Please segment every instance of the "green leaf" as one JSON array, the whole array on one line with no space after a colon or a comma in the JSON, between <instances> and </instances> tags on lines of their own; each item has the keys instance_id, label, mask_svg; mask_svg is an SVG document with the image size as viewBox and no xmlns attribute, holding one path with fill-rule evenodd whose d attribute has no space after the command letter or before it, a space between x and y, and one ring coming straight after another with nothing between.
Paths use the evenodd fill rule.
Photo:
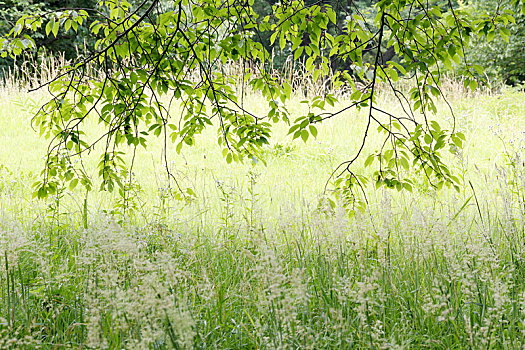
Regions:
<instances>
[{"instance_id":1,"label":"green leaf","mask_svg":"<svg viewBox=\"0 0 525 350\"><path fill-rule=\"evenodd\" d=\"M72 23L71 18L70 20L69 18L65 20L64 29L64 30L67 34L68 31L71 27L71 21Z\"/></svg>"},{"instance_id":2,"label":"green leaf","mask_svg":"<svg viewBox=\"0 0 525 350\"><path fill-rule=\"evenodd\" d=\"M308 71L312 71L314 60L314 56L311 56L307 59L306 64L306 70Z\"/></svg>"},{"instance_id":3,"label":"green leaf","mask_svg":"<svg viewBox=\"0 0 525 350\"><path fill-rule=\"evenodd\" d=\"M390 77L394 82L398 81L399 78L396 70L394 69L390 69L388 72L390 76Z\"/></svg>"},{"instance_id":4,"label":"green leaf","mask_svg":"<svg viewBox=\"0 0 525 350\"><path fill-rule=\"evenodd\" d=\"M47 192L46 190L43 186L39 188L37 192L37 195L39 199L43 199L46 198L48 193Z\"/></svg>"},{"instance_id":5,"label":"green leaf","mask_svg":"<svg viewBox=\"0 0 525 350\"><path fill-rule=\"evenodd\" d=\"M52 17L48 22L46 25L45 31L47 36L50 34L54 27L55 21L54 17Z\"/></svg>"},{"instance_id":6,"label":"green leaf","mask_svg":"<svg viewBox=\"0 0 525 350\"><path fill-rule=\"evenodd\" d=\"M365 167L366 167L370 166L373 162L375 158L375 156L376 155L372 154L370 155L369 155L365 161L364 166Z\"/></svg>"},{"instance_id":7,"label":"green leaf","mask_svg":"<svg viewBox=\"0 0 525 350\"><path fill-rule=\"evenodd\" d=\"M331 8L327 8L326 13L328 16L330 20L333 24L336 24L337 19L336 12Z\"/></svg>"},{"instance_id":8,"label":"green leaf","mask_svg":"<svg viewBox=\"0 0 525 350\"><path fill-rule=\"evenodd\" d=\"M74 180L73 178L69 184L69 189L72 190L77 186L79 180L76 178L74 178Z\"/></svg>"},{"instance_id":9,"label":"green leaf","mask_svg":"<svg viewBox=\"0 0 525 350\"><path fill-rule=\"evenodd\" d=\"M478 65L473 65L472 67L475 69L478 74L483 74L484 70L484 68L482 66Z\"/></svg>"},{"instance_id":10,"label":"green leaf","mask_svg":"<svg viewBox=\"0 0 525 350\"><path fill-rule=\"evenodd\" d=\"M401 165L402 165L405 170L409 170L410 167L409 164L408 160L404 157L400 157L402 158L399 158L399 161Z\"/></svg>"},{"instance_id":11,"label":"green leaf","mask_svg":"<svg viewBox=\"0 0 525 350\"><path fill-rule=\"evenodd\" d=\"M55 38L57 37L59 29L59 23L58 21L54 23L52 31Z\"/></svg>"},{"instance_id":12,"label":"green leaf","mask_svg":"<svg viewBox=\"0 0 525 350\"><path fill-rule=\"evenodd\" d=\"M288 134L292 134L293 133L298 129L299 129L300 125L301 124L298 124L294 125L289 129Z\"/></svg>"},{"instance_id":13,"label":"green leaf","mask_svg":"<svg viewBox=\"0 0 525 350\"><path fill-rule=\"evenodd\" d=\"M441 132L441 128L438 122L434 120L430 122L430 125L433 130L437 133L440 133Z\"/></svg>"},{"instance_id":14,"label":"green leaf","mask_svg":"<svg viewBox=\"0 0 525 350\"><path fill-rule=\"evenodd\" d=\"M302 130L301 133L301 137L304 142L306 142L308 140L309 136L309 134L307 130Z\"/></svg>"},{"instance_id":15,"label":"green leaf","mask_svg":"<svg viewBox=\"0 0 525 350\"><path fill-rule=\"evenodd\" d=\"M402 75L406 75L406 70L403 66L396 62L390 61L389 64L392 64Z\"/></svg>"},{"instance_id":16,"label":"green leaf","mask_svg":"<svg viewBox=\"0 0 525 350\"><path fill-rule=\"evenodd\" d=\"M280 36L279 43L280 49L283 50L285 49L286 45L287 42L285 37L284 36Z\"/></svg>"},{"instance_id":17,"label":"green leaf","mask_svg":"<svg viewBox=\"0 0 525 350\"><path fill-rule=\"evenodd\" d=\"M310 132L314 138L316 138L318 133L318 132L315 126L311 125L309 125Z\"/></svg>"},{"instance_id":18,"label":"green leaf","mask_svg":"<svg viewBox=\"0 0 525 350\"><path fill-rule=\"evenodd\" d=\"M488 32L487 35L487 41L490 42L494 39L495 35L495 32L496 31L492 30Z\"/></svg>"},{"instance_id":19,"label":"green leaf","mask_svg":"<svg viewBox=\"0 0 525 350\"><path fill-rule=\"evenodd\" d=\"M301 55L302 55L304 48L305 47L300 47L296 49L294 53L294 60L298 60Z\"/></svg>"},{"instance_id":20,"label":"green leaf","mask_svg":"<svg viewBox=\"0 0 525 350\"><path fill-rule=\"evenodd\" d=\"M477 81L475 80L470 80L469 86L472 91L475 91L478 85Z\"/></svg>"},{"instance_id":21,"label":"green leaf","mask_svg":"<svg viewBox=\"0 0 525 350\"><path fill-rule=\"evenodd\" d=\"M502 38L508 43L509 43L509 38L511 34L509 29L505 27L501 27L500 29L499 27L499 33Z\"/></svg>"},{"instance_id":22,"label":"green leaf","mask_svg":"<svg viewBox=\"0 0 525 350\"><path fill-rule=\"evenodd\" d=\"M279 34L279 32L277 31L273 33L270 38L270 44L273 45L276 39Z\"/></svg>"}]
</instances>

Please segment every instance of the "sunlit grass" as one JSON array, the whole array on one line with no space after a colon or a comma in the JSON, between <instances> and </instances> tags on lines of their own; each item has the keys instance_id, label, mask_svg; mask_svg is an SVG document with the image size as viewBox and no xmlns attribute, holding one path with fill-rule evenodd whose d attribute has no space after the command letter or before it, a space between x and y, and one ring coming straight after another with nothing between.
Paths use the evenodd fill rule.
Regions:
<instances>
[{"instance_id":1,"label":"sunlit grass","mask_svg":"<svg viewBox=\"0 0 525 350\"><path fill-rule=\"evenodd\" d=\"M452 169L461 176L463 185L459 192L420 185L411 194L367 187L368 209L350 218L342 207L331 211L316 211L331 169L357 152L367 115L353 111L320 125L318 138L305 143L287 137L288 126L278 126L267 153L266 163L226 164L216 143L216 130L207 130L192 148L185 148L179 156L171 144L168 148L169 165L183 187L192 187L197 197L189 203L173 199L166 191L168 184L161 155L162 140L152 140L146 149L138 153L133 170L139 188L133 199L137 207L123 215L110 213L119 196L94 191L87 196L88 229L82 227L85 194L80 188L60 199L58 213L53 198L46 202L31 199L31 186L40 172L47 144L29 127L33 109L47 97L42 93L29 94L4 87L0 94L0 216L1 289L0 348L233 348L263 349L286 348L518 348L525 344L524 221L525 170L523 150L525 143L525 93L508 90L497 93L467 94L453 88L447 89L457 128L465 133L467 141L461 157L447 156ZM454 127L451 111L443 102L436 117L445 129ZM288 107L294 116L304 113L306 107L297 96ZM249 103L257 113L264 113L264 102L259 96L248 96ZM385 93L378 100L385 109L399 111L391 96ZM378 148L382 140L373 135L365 146L365 154ZM85 159L90 176L96 175L94 154ZM363 160L356 164L355 171L366 174L371 170L362 168ZM94 121L89 127L92 134L102 130Z\"/></svg>"}]
</instances>

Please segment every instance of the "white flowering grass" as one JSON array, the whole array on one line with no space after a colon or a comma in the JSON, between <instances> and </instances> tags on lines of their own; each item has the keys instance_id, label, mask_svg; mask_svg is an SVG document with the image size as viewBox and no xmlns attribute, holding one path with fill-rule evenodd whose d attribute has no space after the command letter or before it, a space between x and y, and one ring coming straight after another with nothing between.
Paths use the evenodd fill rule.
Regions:
<instances>
[{"instance_id":1,"label":"white flowering grass","mask_svg":"<svg viewBox=\"0 0 525 350\"><path fill-rule=\"evenodd\" d=\"M436 192L422 181L411 194L368 189L369 208L349 218L344 208L326 209L318 202L329 169L353 150L356 143L347 136L359 132L359 114L351 114L320 129L319 139L309 144L293 143L281 132L268 154L268 167L248 164L224 168L216 147L204 138L201 146L187 151L172 164L185 185L195 188L196 198L188 203L173 200L155 156L156 145L137 166L135 176L139 188L134 210L110 212L115 196L89 193L87 218L83 210L84 193L72 193L49 203L31 201L29 188L39 170L42 142L28 134L29 114L11 101L28 97L12 89L0 95L0 227L0 349L286 349L415 348L516 349L525 346L525 179L523 124L525 118L524 93L507 91L500 95L463 96L453 100L459 125L467 134L468 143L461 157L449 159L465 183L459 193L446 190ZM11 158L16 144L20 157ZM303 107L298 103L291 108L297 112ZM371 139L369 149L378 145Z\"/></svg>"}]
</instances>

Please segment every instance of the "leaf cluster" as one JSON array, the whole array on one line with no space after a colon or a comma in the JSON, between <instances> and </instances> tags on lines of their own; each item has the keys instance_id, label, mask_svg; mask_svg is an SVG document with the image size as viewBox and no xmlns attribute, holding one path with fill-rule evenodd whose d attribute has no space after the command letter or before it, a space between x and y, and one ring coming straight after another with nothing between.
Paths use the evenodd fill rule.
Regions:
<instances>
[{"instance_id":1,"label":"leaf cluster","mask_svg":"<svg viewBox=\"0 0 525 350\"><path fill-rule=\"evenodd\" d=\"M475 72L481 68L466 62L466 47L478 35L489 36L491 25L503 26L513 21L511 14L505 11L488 18L473 18L468 11L450 5L414 0L377 1L372 22L357 9L346 18L341 32L330 32L330 26L341 25L331 4L319 3L310 4L297 0L273 4L271 14L260 16L254 11L254 0L177 0L167 8L158 0L143 1L135 5L127 1L100 0L95 18L86 10L68 9L58 12L22 16L7 36L0 40L1 54L15 56L36 44L30 33L44 28L47 37L56 37L62 32L87 30L95 40L93 53L67 66L52 80L44 84L54 97L36 113L34 124L50 141L43 177L37 185L37 194L42 198L51 192L58 168L78 170L60 180L71 181L76 178L91 186L82 169L82 163L73 160L101 144L102 150L98 171L102 189L123 188L122 176L133 166L124 164L122 153L128 148L146 148L148 137L163 137L165 145L164 154L167 169L167 141L174 143L178 153L185 146L193 146L196 138L207 126L217 128L217 141L227 162L261 158L262 150L272 137L272 124L284 122L290 125L290 134L305 141L317 135L316 124L341 115L354 108L366 110L367 120L358 151L333 172L335 193L343 193L346 198L355 198L355 189L365 183L365 178L355 173L355 161L361 157L368 136L374 129L384 136L383 146L367 158L366 165L378 165L372 179L377 186L411 190L414 176L424 176L436 188L446 185L458 187L458 180L443 162L442 151L448 148L454 153L465 138L454 129L441 127L432 117L437 112L436 99L444 98L441 88L442 68L464 61L462 72L466 86L475 89L477 85ZM312 97L304 102L309 106L307 115L291 117L286 105L293 92L290 83L271 75L264 67L272 56L257 37L263 32L270 32L270 42L293 53L294 59L306 58L303 66L315 79L327 79L334 90L346 85L352 90L344 108L332 111L338 100L332 93ZM399 116L378 107L377 100L379 86L390 88L404 112ZM247 90L261 94L268 101L265 115L257 115L243 100ZM103 124L105 132L93 140L87 139L83 131L87 121L92 118ZM351 70L333 71L334 59L350 62ZM413 86L407 92L398 88L400 80L408 80ZM87 68L95 64L101 73L93 76ZM386 51L394 50L397 59L392 61ZM171 104L182 106L175 116ZM232 63L243 69L231 70ZM506 31L499 28L498 33L505 36Z\"/></svg>"}]
</instances>

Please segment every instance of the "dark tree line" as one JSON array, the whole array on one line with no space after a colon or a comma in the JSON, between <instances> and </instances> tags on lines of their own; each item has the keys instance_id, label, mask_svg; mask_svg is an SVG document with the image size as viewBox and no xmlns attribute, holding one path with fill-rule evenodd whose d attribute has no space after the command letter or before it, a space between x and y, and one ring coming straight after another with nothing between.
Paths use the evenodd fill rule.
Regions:
<instances>
[{"instance_id":1,"label":"dark tree line","mask_svg":"<svg viewBox=\"0 0 525 350\"><path fill-rule=\"evenodd\" d=\"M483 40L477 42L469 52L472 63L482 65L485 69L484 73L480 75L514 84L525 81L525 17L518 9L514 8L512 0L479 0L461 1L436 0L431 1L445 9L449 4L457 8L467 8L475 15L483 16L505 11L514 10L516 22L509 25L509 36L508 41L498 35L494 35L494 39L487 42ZM44 14L66 8L80 8L90 10L95 14L97 7L98 0L0 0L0 36L8 33L13 27L17 19L26 14ZM47 55L62 55L66 59L72 59L78 56L86 54L93 49L94 41L86 30L82 30L77 33L61 33L56 37L47 37L42 29L33 35L36 47L31 53L31 58L35 63ZM374 5L378 1L370 0L307 0L304 4L308 6L323 4L331 5L337 16L337 24L330 23L326 31L333 35L341 35L345 29L345 22L352 14L359 13L371 23L376 13ZM275 43L270 42L271 32L261 32L256 40L260 41L266 49L274 55L272 63L276 69L280 69L294 54L289 48L282 49ZM255 0L253 7L255 13L262 17L269 15L277 0ZM345 70L352 71L351 67L353 62L342 60L337 57L331 57L331 68L335 71ZM0 76L8 69L14 69L14 60L8 57L0 59ZM386 62L395 59L394 47L387 47L383 49L382 60ZM365 59L372 60L375 46L371 43L365 50ZM303 40L305 46L309 44L309 36L305 32ZM170 1L164 1L167 7ZM139 2L131 0L131 4Z\"/></svg>"}]
</instances>

